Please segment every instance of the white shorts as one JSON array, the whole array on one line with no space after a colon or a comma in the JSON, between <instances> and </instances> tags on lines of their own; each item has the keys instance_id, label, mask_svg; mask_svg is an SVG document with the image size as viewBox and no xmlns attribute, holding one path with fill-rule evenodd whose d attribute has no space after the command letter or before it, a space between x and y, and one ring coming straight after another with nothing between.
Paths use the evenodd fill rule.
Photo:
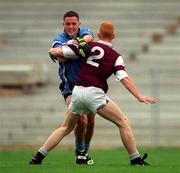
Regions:
<instances>
[{"instance_id":1,"label":"white shorts","mask_svg":"<svg viewBox=\"0 0 180 173\"><path fill-rule=\"evenodd\" d=\"M83 114L88 114L91 112L95 115L98 109L103 107L107 104L107 100L109 100L109 99L106 95L102 89L95 87L91 87L75 86L73 89L72 95L71 98L71 102L69 106L71 112L74 114L82 115Z\"/></svg>"}]
</instances>

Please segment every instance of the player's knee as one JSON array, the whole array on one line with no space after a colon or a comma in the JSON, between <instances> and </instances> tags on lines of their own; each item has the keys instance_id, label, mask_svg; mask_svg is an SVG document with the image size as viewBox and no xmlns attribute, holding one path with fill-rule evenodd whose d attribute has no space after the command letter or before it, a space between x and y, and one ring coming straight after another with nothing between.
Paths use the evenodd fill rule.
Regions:
<instances>
[{"instance_id":1,"label":"player's knee","mask_svg":"<svg viewBox=\"0 0 180 173\"><path fill-rule=\"evenodd\" d=\"M123 116L119 121L117 125L121 128L129 128L130 126L130 124L128 118L125 116Z\"/></svg>"},{"instance_id":2,"label":"player's knee","mask_svg":"<svg viewBox=\"0 0 180 173\"><path fill-rule=\"evenodd\" d=\"M74 128L66 125L62 125L59 129L60 130L64 133L65 136L69 134L73 129Z\"/></svg>"}]
</instances>

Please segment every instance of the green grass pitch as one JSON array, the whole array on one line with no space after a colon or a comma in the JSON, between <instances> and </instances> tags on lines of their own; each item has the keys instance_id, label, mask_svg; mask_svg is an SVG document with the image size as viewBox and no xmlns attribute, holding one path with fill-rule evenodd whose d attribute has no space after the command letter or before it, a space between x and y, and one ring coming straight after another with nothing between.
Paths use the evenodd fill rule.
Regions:
<instances>
[{"instance_id":1,"label":"green grass pitch","mask_svg":"<svg viewBox=\"0 0 180 173\"><path fill-rule=\"evenodd\" d=\"M32 154L34 154L37 150L29 151L19 151L21 150L13 151L0 151L0 172L3 173L122 173L180 173L180 148L164 148L148 149L144 149L140 150L141 155L142 153L147 152L149 156L148 161L151 165L147 167L137 167L129 166L128 160L128 156L125 150L122 148L120 149L104 151L91 151L91 155L94 160L95 164L90 166L84 165L76 165L74 162L74 151L63 151L57 150L51 152L40 166L28 165L28 161L32 158Z\"/></svg>"}]
</instances>

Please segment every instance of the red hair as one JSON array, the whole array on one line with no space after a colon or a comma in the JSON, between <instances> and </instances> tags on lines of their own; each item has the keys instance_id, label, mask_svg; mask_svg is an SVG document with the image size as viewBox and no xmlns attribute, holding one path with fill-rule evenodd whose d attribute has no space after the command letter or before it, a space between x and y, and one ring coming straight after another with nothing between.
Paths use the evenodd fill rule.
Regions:
<instances>
[{"instance_id":1,"label":"red hair","mask_svg":"<svg viewBox=\"0 0 180 173\"><path fill-rule=\"evenodd\" d=\"M104 22L100 25L99 32L102 36L106 38L110 38L114 37L115 33L114 32L114 25L110 22Z\"/></svg>"}]
</instances>

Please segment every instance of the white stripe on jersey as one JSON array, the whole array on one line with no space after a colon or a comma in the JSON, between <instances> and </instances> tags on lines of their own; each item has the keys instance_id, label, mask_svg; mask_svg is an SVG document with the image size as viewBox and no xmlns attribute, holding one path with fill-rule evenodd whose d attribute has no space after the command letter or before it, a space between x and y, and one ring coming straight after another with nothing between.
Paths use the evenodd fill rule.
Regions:
<instances>
[{"instance_id":1,"label":"white stripe on jersey","mask_svg":"<svg viewBox=\"0 0 180 173\"><path fill-rule=\"evenodd\" d=\"M74 39L72 39L68 41L63 43L59 41L55 41L52 43L52 47L54 47L55 43L56 44L62 45L59 47L61 47L68 44L72 44L74 41Z\"/></svg>"},{"instance_id":2,"label":"white stripe on jersey","mask_svg":"<svg viewBox=\"0 0 180 173\"><path fill-rule=\"evenodd\" d=\"M125 65L122 57L120 56L119 56L116 61L114 66L120 66L118 65L123 66L125 67Z\"/></svg>"},{"instance_id":3,"label":"white stripe on jersey","mask_svg":"<svg viewBox=\"0 0 180 173\"><path fill-rule=\"evenodd\" d=\"M118 70L120 71L117 71L115 75L116 75L116 80L119 81L126 77L128 77L128 73L127 75L126 71L122 70Z\"/></svg>"},{"instance_id":4,"label":"white stripe on jersey","mask_svg":"<svg viewBox=\"0 0 180 173\"><path fill-rule=\"evenodd\" d=\"M128 77L128 75L125 70L119 70L115 73L116 79L117 80L119 81L126 77ZM114 65L115 66L121 66L125 67L124 61L123 60L121 56L119 56L116 61Z\"/></svg>"},{"instance_id":5,"label":"white stripe on jersey","mask_svg":"<svg viewBox=\"0 0 180 173\"><path fill-rule=\"evenodd\" d=\"M68 59L75 59L79 58L74 52L68 45L63 45L65 46L62 46L63 53L65 58Z\"/></svg>"},{"instance_id":6,"label":"white stripe on jersey","mask_svg":"<svg viewBox=\"0 0 180 173\"><path fill-rule=\"evenodd\" d=\"M52 46L53 48L55 44L60 44L62 46L63 43L62 43L58 41L54 41L52 44Z\"/></svg>"}]
</instances>

